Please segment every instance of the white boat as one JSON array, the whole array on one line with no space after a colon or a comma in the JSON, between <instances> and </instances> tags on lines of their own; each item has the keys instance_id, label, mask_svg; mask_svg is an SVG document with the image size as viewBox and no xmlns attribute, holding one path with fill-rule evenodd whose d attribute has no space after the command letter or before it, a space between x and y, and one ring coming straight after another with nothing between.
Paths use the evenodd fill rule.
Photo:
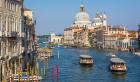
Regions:
<instances>
[{"instance_id":1,"label":"white boat","mask_svg":"<svg viewBox=\"0 0 140 82\"><path fill-rule=\"evenodd\" d=\"M45 43L47 42L43 42L41 43Z\"/></svg>"},{"instance_id":2,"label":"white boat","mask_svg":"<svg viewBox=\"0 0 140 82\"><path fill-rule=\"evenodd\" d=\"M112 58L116 58L117 56L113 53L109 53L108 56L110 56Z\"/></svg>"},{"instance_id":3,"label":"white boat","mask_svg":"<svg viewBox=\"0 0 140 82\"><path fill-rule=\"evenodd\" d=\"M114 54L112 54L111 57L113 58L118 57Z\"/></svg>"},{"instance_id":4,"label":"white boat","mask_svg":"<svg viewBox=\"0 0 140 82\"><path fill-rule=\"evenodd\" d=\"M134 52L135 55L140 56L140 52Z\"/></svg>"}]
</instances>

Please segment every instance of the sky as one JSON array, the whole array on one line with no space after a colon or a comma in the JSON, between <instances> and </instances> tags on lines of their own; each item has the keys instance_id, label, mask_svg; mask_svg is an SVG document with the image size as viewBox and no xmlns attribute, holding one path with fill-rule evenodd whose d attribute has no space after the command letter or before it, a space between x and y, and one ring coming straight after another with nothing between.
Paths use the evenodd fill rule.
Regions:
<instances>
[{"instance_id":1,"label":"sky","mask_svg":"<svg viewBox=\"0 0 140 82\"><path fill-rule=\"evenodd\" d=\"M24 0L24 7L31 9L33 11L34 19L36 19L36 31L37 35L45 35L54 32L58 34L63 33L65 28L69 27L73 23L75 16L79 11L80 4L83 3L85 7L86 11L89 15L91 22L95 16L96 12L105 12L108 18L107 19L108 24L111 25L124 25L128 27L128 29L132 30L136 30L138 29L137 25L140 24L140 0Z\"/></svg>"}]
</instances>

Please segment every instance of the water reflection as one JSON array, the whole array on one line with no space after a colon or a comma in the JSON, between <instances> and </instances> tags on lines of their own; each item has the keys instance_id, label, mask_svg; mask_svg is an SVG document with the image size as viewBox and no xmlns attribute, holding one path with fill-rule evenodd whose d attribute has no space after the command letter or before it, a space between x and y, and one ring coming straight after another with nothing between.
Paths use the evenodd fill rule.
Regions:
<instances>
[{"instance_id":1,"label":"water reflection","mask_svg":"<svg viewBox=\"0 0 140 82\"><path fill-rule=\"evenodd\" d=\"M93 69L92 70L93 65L80 65L81 72L84 74L90 73Z\"/></svg>"},{"instance_id":2,"label":"water reflection","mask_svg":"<svg viewBox=\"0 0 140 82\"><path fill-rule=\"evenodd\" d=\"M111 72L111 76L116 79L125 79L126 75L126 73L122 72Z\"/></svg>"}]
</instances>

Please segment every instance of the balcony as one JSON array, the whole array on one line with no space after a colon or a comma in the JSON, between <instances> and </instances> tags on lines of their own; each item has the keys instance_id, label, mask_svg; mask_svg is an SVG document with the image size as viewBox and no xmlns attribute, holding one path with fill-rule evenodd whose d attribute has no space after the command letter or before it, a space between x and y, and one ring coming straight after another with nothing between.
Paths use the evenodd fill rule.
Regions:
<instances>
[{"instance_id":1,"label":"balcony","mask_svg":"<svg viewBox=\"0 0 140 82\"><path fill-rule=\"evenodd\" d=\"M18 53L16 51L15 53L9 52L9 53L8 57L9 56L8 60L14 59L14 58L18 57Z\"/></svg>"},{"instance_id":2,"label":"balcony","mask_svg":"<svg viewBox=\"0 0 140 82\"><path fill-rule=\"evenodd\" d=\"M7 36L7 32L5 31L0 31L0 37L6 37Z\"/></svg>"},{"instance_id":3,"label":"balcony","mask_svg":"<svg viewBox=\"0 0 140 82\"><path fill-rule=\"evenodd\" d=\"M26 33L22 32L17 35L20 37L24 37L26 35L24 34Z\"/></svg>"},{"instance_id":4,"label":"balcony","mask_svg":"<svg viewBox=\"0 0 140 82\"><path fill-rule=\"evenodd\" d=\"M18 35L18 33L14 31L10 32L8 32L7 35L7 37L17 37Z\"/></svg>"}]
</instances>

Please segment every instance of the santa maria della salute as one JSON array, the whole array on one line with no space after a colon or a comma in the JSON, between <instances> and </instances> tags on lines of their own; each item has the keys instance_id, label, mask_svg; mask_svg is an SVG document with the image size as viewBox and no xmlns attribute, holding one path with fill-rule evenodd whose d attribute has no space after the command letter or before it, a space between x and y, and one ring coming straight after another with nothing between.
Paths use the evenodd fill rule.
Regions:
<instances>
[{"instance_id":1,"label":"santa maria della salute","mask_svg":"<svg viewBox=\"0 0 140 82\"><path fill-rule=\"evenodd\" d=\"M106 19L107 17L105 13L97 12L95 18L92 19L94 20L90 20L89 16L85 9L85 7L82 3L80 6L80 10L76 15L74 21L73 26L85 27L90 28L95 28L101 25L106 26L107 24L107 20Z\"/></svg>"},{"instance_id":2,"label":"santa maria della salute","mask_svg":"<svg viewBox=\"0 0 140 82\"><path fill-rule=\"evenodd\" d=\"M71 26L65 29L64 32L64 43L65 45L69 45L79 47L91 47L95 45L94 42L95 44L95 40L94 41L93 37L95 38L95 29L99 27L104 26L106 27L107 25L107 17L105 13L97 12L95 17L91 20L90 19L89 15L86 11L85 7L82 3L80 6L80 10L79 11L75 16L74 21ZM90 35L90 39L89 37Z\"/></svg>"}]
</instances>

